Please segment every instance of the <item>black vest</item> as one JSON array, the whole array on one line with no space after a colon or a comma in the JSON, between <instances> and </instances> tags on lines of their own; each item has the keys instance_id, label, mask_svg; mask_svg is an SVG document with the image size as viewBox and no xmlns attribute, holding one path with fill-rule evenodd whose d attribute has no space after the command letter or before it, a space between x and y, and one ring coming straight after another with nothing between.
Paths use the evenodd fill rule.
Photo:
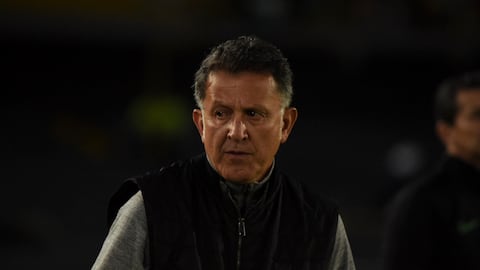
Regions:
<instances>
[{"instance_id":1,"label":"black vest","mask_svg":"<svg viewBox=\"0 0 480 270\"><path fill-rule=\"evenodd\" d=\"M113 221L119 207L139 189L142 191L147 218L149 240L150 266L154 269L222 270L227 269L263 270L274 269L296 269L300 270L327 269L331 256L336 233L338 214L336 206L332 203L312 195L299 183L289 179L275 169L257 201L244 211L239 210L229 195L222 191L219 182L224 180L211 168L204 154L189 160L175 163L169 166L126 181L112 198L109 207L109 223Z\"/></svg>"}]
</instances>

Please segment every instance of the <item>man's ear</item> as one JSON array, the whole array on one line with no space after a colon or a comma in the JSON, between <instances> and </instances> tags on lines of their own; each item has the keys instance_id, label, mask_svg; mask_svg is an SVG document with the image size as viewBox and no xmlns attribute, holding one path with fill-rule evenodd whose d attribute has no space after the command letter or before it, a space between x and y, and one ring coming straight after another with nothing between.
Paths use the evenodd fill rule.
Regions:
<instances>
[{"instance_id":1,"label":"man's ear","mask_svg":"<svg viewBox=\"0 0 480 270\"><path fill-rule=\"evenodd\" d=\"M281 143L283 143L287 141L288 137L290 134L296 121L298 116L298 112L296 108L292 107L290 107L285 109L283 116L283 120L282 133Z\"/></svg>"},{"instance_id":2,"label":"man's ear","mask_svg":"<svg viewBox=\"0 0 480 270\"><path fill-rule=\"evenodd\" d=\"M202 142L204 141L204 127L203 118L203 114L201 109L194 109L192 113L192 118L195 125L198 131L201 138Z\"/></svg>"},{"instance_id":3,"label":"man's ear","mask_svg":"<svg viewBox=\"0 0 480 270\"><path fill-rule=\"evenodd\" d=\"M441 120L438 120L435 127L436 133L439 138L446 147L451 137L452 131L452 125Z\"/></svg>"}]
</instances>

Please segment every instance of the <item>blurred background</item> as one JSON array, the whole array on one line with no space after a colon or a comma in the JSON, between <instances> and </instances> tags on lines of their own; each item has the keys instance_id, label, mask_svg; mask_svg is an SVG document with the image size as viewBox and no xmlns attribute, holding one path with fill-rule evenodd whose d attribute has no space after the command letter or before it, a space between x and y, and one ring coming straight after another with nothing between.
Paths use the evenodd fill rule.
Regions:
<instances>
[{"instance_id":1,"label":"blurred background","mask_svg":"<svg viewBox=\"0 0 480 270\"><path fill-rule=\"evenodd\" d=\"M385 207L400 187L432 168L443 150L433 131L432 96L436 86L444 77L480 67L480 5L478 1L378 0L315 1L311 0L166 0L162 1L130 0L81 0L63 1L5 0L0 3L0 37L2 108L2 184L0 200L0 260L2 269L90 269L106 236L106 209L109 197L125 178L202 151L202 145L191 121L193 73L210 48L226 39L245 34L255 34L277 45L289 59L294 73L294 105L299 108L300 117L290 139L280 150L278 161L286 172L308 185L316 192L335 199L340 207L350 239L358 270L380 269L382 236Z\"/></svg>"}]
</instances>

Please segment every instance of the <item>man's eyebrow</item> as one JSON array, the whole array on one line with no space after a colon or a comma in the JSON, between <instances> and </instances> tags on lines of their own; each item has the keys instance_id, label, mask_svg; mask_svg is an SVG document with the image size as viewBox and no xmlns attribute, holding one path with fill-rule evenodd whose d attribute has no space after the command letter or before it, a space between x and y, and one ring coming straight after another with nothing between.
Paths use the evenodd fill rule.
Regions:
<instances>
[{"instance_id":1,"label":"man's eyebrow","mask_svg":"<svg viewBox=\"0 0 480 270\"><path fill-rule=\"evenodd\" d=\"M477 107L475 108L470 112L475 115L480 115L480 107Z\"/></svg>"},{"instance_id":2,"label":"man's eyebrow","mask_svg":"<svg viewBox=\"0 0 480 270\"><path fill-rule=\"evenodd\" d=\"M243 109L244 112L249 112L254 111L263 114L267 115L270 112L266 107L259 105L255 106L250 106Z\"/></svg>"},{"instance_id":3,"label":"man's eyebrow","mask_svg":"<svg viewBox=\"0 0 480 270\"><path fill-rule=\"evenodd\" d=\"M220 106L224 107L228 107L228 105L224 102L220 101L222 100L215 99L214 101L213 99L212 106L212 107L216 107Z\"/></svg>"},{"instance_id":4,"label":"man's eyebrow","mask_svg":"<svg viewBox=\"0 0 480 270\"><path fill-rule=\"evenodd\" d=\"M267 109L266 107L260 104L254 104L250 105L244 108L247 110L262 110L266 111Z\"/></svg>"}]
</instances>

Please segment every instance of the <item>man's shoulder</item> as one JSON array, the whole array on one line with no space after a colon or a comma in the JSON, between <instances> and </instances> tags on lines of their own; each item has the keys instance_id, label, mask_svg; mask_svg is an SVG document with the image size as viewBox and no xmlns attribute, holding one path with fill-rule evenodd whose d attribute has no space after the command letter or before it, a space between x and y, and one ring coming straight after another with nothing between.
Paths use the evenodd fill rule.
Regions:
<instances>
[{"instance_id":1,"label":"man's shoulder","mask_svg":"<svg viewBox=\"0 0 480 270\"><path fill-rule=\"evenodd\" d=\"M320 213L330 213L335 216L337 215L338 211L338 205L336 201L332 198L320 192L315 190L310 186L306 183L299 180L288 177L283 174L283 178L284 186L286 192L292 194L294 199L301 203L306 210L311 212L316 215Z\"/></svg>"},{"instance_id":2,"label":"man's shoulder","mask_svg":"<svg viewBox=\"0 0 480 270\"><path fill-rule=\"evenodd\" d=\"M413 200L417 198L422 198L427 200L433 197L441 197L447 193L451 193L452 185L453 184L448 174L445 169L445 167L442 163L441 165L437 167L432 169L412 182L408 183L399 191L397 196L399 200Z\"/></svg>"},{"instance_id":3,"label":"man's shoulder","mask_svg":"<svg viewBox=\"0 0 480 270\"><path fill-rule=\"evenodd\" d=\"M149 200L165 194L169 195L178 193L177 190L183 189L187 181L181 181L187 178L181 175L187 173L185 172L191 173L187 168L194 168L200 166L203 157L205 157L201 154L190 158L175 161L165 166L155 169L146 170L145 172L127 178L122 181L117 189L110 198L108 209L108 221L110 225L113 221L119 208L125 204L133 195L139 191L141 191L144 200Z\"/></svg>"},{"instance_id":4,"label":"man's shoulder","mask_svg":"<svg viewBox=\"0 0 480 270\"><path fill-rule=\"evenodd\" d=\"M177 179L182 173L190 172L187 170L195 170L201 167L204 159L204 154L199 155L184 159L179 159L159 168L148 170L141 174L126 179L126 181L131 181L142 187L142 184L168 184L170 180L174 183L178 182Z\"/></svg>"},{"instance_id":5,"label":"man's shoulder","mask_svg":"<svg viewBox=\"0 0 480 270\"><path fill-rule=\"evenodd\" d=\"M428 209L445 209L450 202L448 198L450 198L454 188L454 183L445 169L444 165L442 163L437 167L432 169L423 175L412 181L404 185L393 197L388 206L391 211L422 212Z\"/></svg>"},{"instance_id":6,"label":"man's shoulder","mask_svg":"<svg viewBox=\"0 0 480 270\"><path fill-rule=\"evenodd\" d=\"M322 235L333 241L338 222L339 210L336 202L329 197L313 189L305 183L295 179L289 178L284 178L282 192L284 213L288 216L291 222L287 222L284 228L290 233L302 233L297 229L303 226L306 230L314 235Z\"/></svg>"}]
</instances>

